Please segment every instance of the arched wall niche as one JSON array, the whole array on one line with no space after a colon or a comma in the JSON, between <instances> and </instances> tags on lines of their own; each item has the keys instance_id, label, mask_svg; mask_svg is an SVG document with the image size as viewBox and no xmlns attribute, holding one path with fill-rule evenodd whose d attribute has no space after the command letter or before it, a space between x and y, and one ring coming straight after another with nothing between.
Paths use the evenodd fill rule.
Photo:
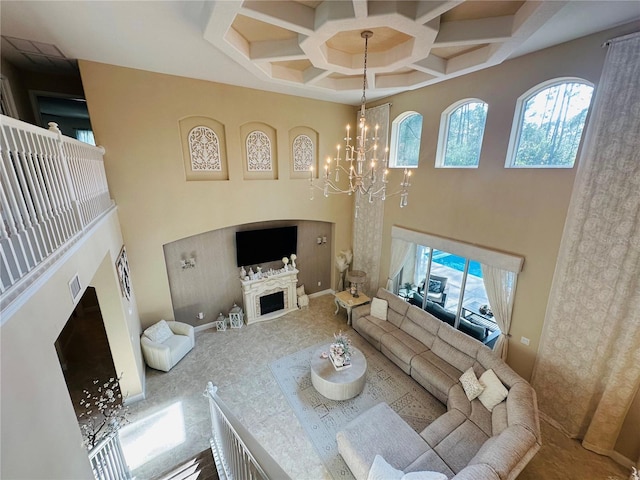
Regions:
<instances>
[{"instance_id":1,"label":"arched wall niche","mask_svg":"<svg viewBox=\"0 0 640 480\"><path fill-rule=\"evenodd\" d=\"M179 120L179 125L186 181L219 180L229 180L227 157L225 129L224 125L216 120L202 116L189 116Z\"/></svg>"},{"instance_id":2,"label":"arched wall niche","mask_svg":"<svg viewBox=\"0 0 640 480\"><path fill-rule=\"evenodd\" d=\"M297 226L297 252L298 286L304 285L306 293L311 294L321 292L331 288L333 230L335 225L329 222L302 220L277 220L238 225L210 231L184 238L164 245L164 254L175 320L191 324L197 327L214 321L220 312L226 315L234 303L243 307L241 284L239 278L240 267L236 265L235 232L242 230L250 230L293 226ZM260 264L264 270L282 268L281 261ZM189 268L182 268L182 260L194 259L196 266ZM205 314L203 320L196 317L201 311ZM256 265L245 265L247 270L252 266L255 270Z\"/></svg>"}]
</instances>

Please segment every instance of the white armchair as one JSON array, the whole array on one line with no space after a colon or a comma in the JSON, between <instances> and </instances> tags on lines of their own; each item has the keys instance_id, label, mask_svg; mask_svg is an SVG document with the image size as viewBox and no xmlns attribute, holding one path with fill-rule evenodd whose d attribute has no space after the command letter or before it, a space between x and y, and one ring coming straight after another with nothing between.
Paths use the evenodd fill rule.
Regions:
<instances>
[{"instance_id":1,"label":"white armchair","mask_svg":"<svg viewBox=\"0 0 640 480\"><path fill-rule=\"evenodd\" d=\"M144 331L141 340L141 347L144 358L148 366L155 369L167 372L181 360L195 346L195 338L193 326L181 322L161 320Z\"/></svg>"}]
</instances>

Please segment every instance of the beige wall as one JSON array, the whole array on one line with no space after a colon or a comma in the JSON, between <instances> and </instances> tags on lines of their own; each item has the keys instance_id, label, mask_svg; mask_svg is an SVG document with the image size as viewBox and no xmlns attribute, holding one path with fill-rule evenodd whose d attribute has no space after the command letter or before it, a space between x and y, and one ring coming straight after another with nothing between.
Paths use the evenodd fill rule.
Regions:
<instances>
[{"instance_id":1,"label":"beige wall","mask_svg":"<svg viewBox=\"0 0 640 480\"><path fill-rule=\"evenodd\" d=\"M397 225L523 256L525 260L523 271L519 276L512 321L508 363L525 378L530 379L539 343L548 298L576 169L505 169L504 166L516 101L519 96L539 83L558 77L580 77L596 85L599 79L606 51L601 44L611 36L611 32L587 37L505 62L498 66L418 90L391 97L391 120L406 110L414 110L424 115L420 166L413 176L408 206L401 210L395 201L386 202L382 266L380 278L387 278L389 259L391 225ZM479 167L475 169L436 169L434 165L441 112L454 102L469 97L478 98L488 103L488 112ZM531 339L528 347L519 342L522 336Z\"/></svg>"},{"instance_id":2,"label":"beige wall","mask_svg":"<svg viewBox=\"0 0 640 480\"><path fill-rule=\"evenodd\" d=\"M319 191L312 202L309 198L308 180L290 179L289 130L303 125L319 132L319 156L334 150L348 121L353 123L354 107L196 80L82 61L80 65L88 105L97 143L106 147L105 164L111 194L118 205L125 244L128 250L133 282L143 325L147 326L160 318L173 318L168 279L164 260L163 245L194 235L241 224L277 220L314 220L335 224L333 250L349 249L351 240L351 197L335 196L325 200ZM207 116L224 124L229 168L229 181L186 181L178 120L190 116ZM240 126L250 122L263 122L277 129L278 180L243 180ZM302 266L306 260L300 257L299 262Z\"/></svg>"},{"instance_id":3,"label":"beige wall","mask_svg":"<svg viewBox=\"0 0 640 480\"><path fill-rule=\"evenodd\" d=\"M96 288L116 368L123 373L122 391L134 396L141 394L144 373L139 346L139 321L134 307L129 305L119 293L115 267L115 260L123 243L116 211L112 210L70 253L46 273L51 277L41 277L39 287L20 309L9 318L4 317L1 334L1 376L2 380L1 437L1 464L0 477L10 479L53 479L92 478L86 450L81 446L82 438L54 344L75 307L67 284L77 272L83 289L92 284Z\"/></svg>"}]
</instances>

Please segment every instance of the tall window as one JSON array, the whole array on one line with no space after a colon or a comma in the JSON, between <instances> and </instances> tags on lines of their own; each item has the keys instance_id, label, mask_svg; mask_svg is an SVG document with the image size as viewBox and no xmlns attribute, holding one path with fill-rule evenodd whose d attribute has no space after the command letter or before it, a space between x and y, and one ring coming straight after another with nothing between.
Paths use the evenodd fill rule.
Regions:
<instances>
[{"instance_id":1,"label":"tall window","mask_svg":"<svg viewBox=\"0 0 640 480\"><path fill-rule=\"evenodd\" d=\"M92 131L93 130L83 129L76 129L75 132L77 141L78 140L95 146L95 142L94 135Z\"/></svg>"},{"instance_id":2,"label":"tall window","mask_svg":"<svg viewBox=\"0 0 640 480\"><path fill-rule=\"evenodd\" d=\"M473 168L478 167L488 107L485 102L475 99L466 99L452 105L444 111L441 117L440 129L436 159L436 167L442 167Z\"/></svg>"},{"instance_id":3,"label":"tall window","mask_svg":"<svg viewBox=\"0 0 640 480\"><path fill-rule=\"evenodd\" d=\"M422 124L423 116L416 112L411 111L403 113L396 118L392 124L391 143L389 161L389 167L394 168L417 168L419 159Z\"/></svg>"},{"instance_id":4,"label":"tall window","mask_svg":"<svg viewBox=\"0 0 640 480\"><path fill-rule=\"evenodd\" d=\"M505 167L519 168L571 168L574 164L592 97L593 87L578 79L556 79L533 88L518 99Z\"/></svg>"}]
</instances>

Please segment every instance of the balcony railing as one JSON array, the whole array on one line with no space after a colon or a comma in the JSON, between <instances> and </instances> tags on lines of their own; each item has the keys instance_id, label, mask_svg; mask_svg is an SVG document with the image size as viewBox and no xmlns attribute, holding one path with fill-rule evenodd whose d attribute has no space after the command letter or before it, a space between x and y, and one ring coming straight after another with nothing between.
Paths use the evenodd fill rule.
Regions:
<instances>
[{"instance_id":1,"label":"balcony railing","mask_svg":"<svg viewBox=\"0 0 640 480\"><path fill-rule=\"evenodd\" d=\"M236 479L249 480L290 480L290 477L237 419L217 394L217 387L209 382L204 394L209 400L210 413L212 424L212 437L210 442L219 478L223 480L232 480Z\"/></svg>"},{"instance_id":2,"label":"balcony railing","mask_svg":"<svg viewBox=\"0 0 640 480\"><path fill-rule=\"evenodd\" d=\"M49 123L51 129L47 130L1 115L0 121L0 297L2 310L46 269L48 265L62 254L101 216L113 207L113 202L110 198L103 162L104 148L95 147L62 135L55 123Z\"/></svg>"},{"instance_id":3,"label":"balcony railing","mask_svg":"<svg viewBox=\"0 0 640 480\"><path fill-rule=\"evenodd\" d=\"M89 453L89 459L94 474L95 480L129 480L132 478L119 439L117 432L113 432L98 443Z\"/></svg>"}]
</instances>

